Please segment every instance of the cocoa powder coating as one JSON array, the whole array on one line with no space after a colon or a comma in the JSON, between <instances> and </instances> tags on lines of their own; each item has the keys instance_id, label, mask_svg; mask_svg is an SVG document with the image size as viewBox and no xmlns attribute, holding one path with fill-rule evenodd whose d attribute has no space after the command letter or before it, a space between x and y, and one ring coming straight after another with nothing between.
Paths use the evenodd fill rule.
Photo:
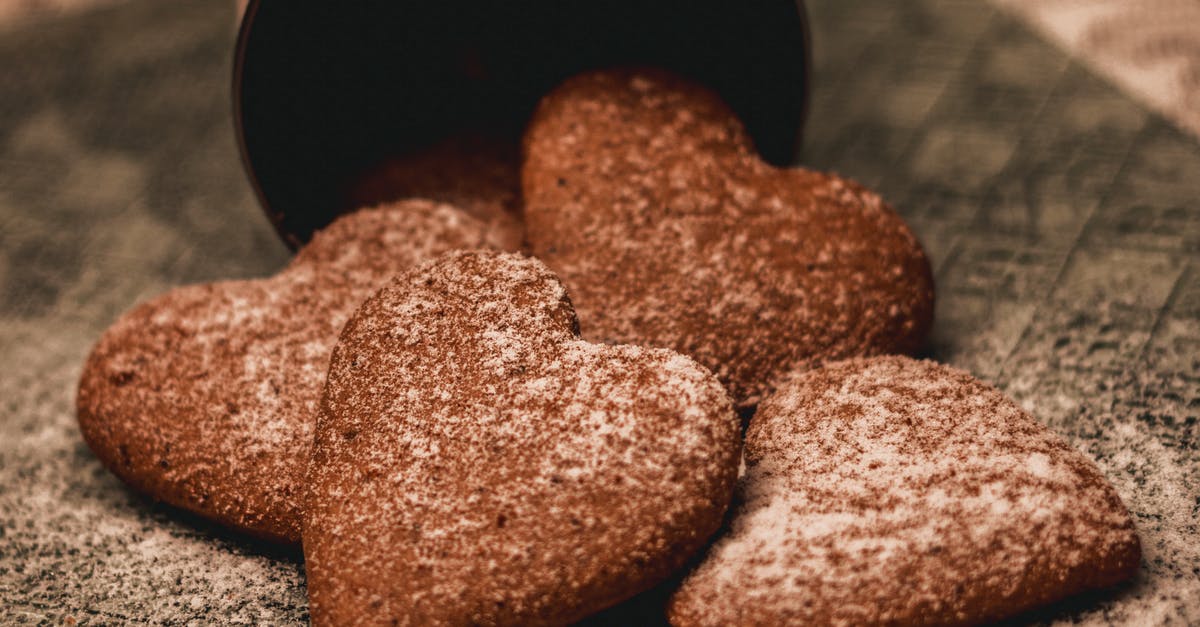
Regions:
<instances>
[{"instance_id":1,"label":"cocoa powder coating","mask_svg":"<svg viewBox=\"0 0 1200 627\"><path fill-rule=\"evenodd\" d=\"M1140 564L1140 546L1129 512L1093 462L1039 423L999 391L964 372L928 361L892 356L843 361L814 370L787 384L762 404L750 425L745 444L746 471L740 483L741 501L729 529L673 597L669 613L675 626L813 624L848 625L966 625L1000 619L1087 590L1109 586L1133 576Z\"/></svg>"},{"instance_id":2,"label":"cocoa powder coating","mask_svg":"<svg viewBox=\"0 0 1200 627\"><path fill-rule=\"evenodd\" d=\"M790 374L838 358L916 350L931 325L934 294L929 264L917 240L898 215L877 194L835 175L796 168L778 169L761 161L740 121L712 91L662 72L649 70L599 71L571 78L543 99L525 134L522 177L527 239L532 251L563 279L577 308L584 337L596 341L668 347L691 356L718 374L740 406L753 406Z\"/></svg>"},{"instance_id":3,"label":"cocoa powder coating","mask_svg":"<svg viewBox=\"0 0 1200 627\"><path fill-rule=\"evenodd\" d=\"M282 272L268 279L232 281L182 287L140 305L123 315L98 341L84 367L77 394L77 416L84 439L111 471L135 488L161 500L254 535L281 542L299 542L303 475L329 356L342 325L362 300L399 272L448 250L492 244L487 226L453 207L420 200L410 200L348 214L318 233Z\"/></svg>"},{"instance_id":4,"label":"cocoa powder coating","mask_svg":"<svg viewBox=\"0 0 1200 627\"><path fill-rule=\"evenodd\" d=\"M514 254L467 251L450 254L403 275L366 302L347 323L331 360L309 472L304 528L305 563L313 624L468 624L513 625L566 624L651 587L679 567L718 528L731 496L740 450L739 421L723 388L709 371L672 350L595 344L578 339L575 315L562 285L541 262Z\"/></svg>"}]
</instances>

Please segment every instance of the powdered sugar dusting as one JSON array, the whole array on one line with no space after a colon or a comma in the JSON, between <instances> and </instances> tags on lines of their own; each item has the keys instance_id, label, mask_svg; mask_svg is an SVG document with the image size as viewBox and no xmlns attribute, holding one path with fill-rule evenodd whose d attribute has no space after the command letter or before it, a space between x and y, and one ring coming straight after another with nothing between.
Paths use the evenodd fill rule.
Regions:
<instances>
[{"instance_id":1,"label":"powdered sugar dusting","mask_svg":"<svg viewBox=\"0 0 1200 627\"><path fill-rule=\"evenodd\" d=\"M994 389L950 367L896 356L840 362L797 378L762 405L746 437L747 470L741 488L744 501L727 536L718 542L673 600L672 622L682 625L783 622L853 624L893 622L975 622L997 618L1089 588L1110 585L1131 575L1138 563L1138 542L1128 513L1092 463Z\"/></svg>"},{"instance_id":2,"label":"powdered sugar dusting","mask_svg":"<svg viewBox=\"0 0 1200 627\"><path fill-rule=\"evenodd\" d=\"M682 563L718 526L732 490L738 458L739 422L719 381L693 361L667 350L592 344L578 339L573 310L561 285L539 261L508 254L459 251L408 273L366 302L347 325L332 358L310 472L304 540L314 622L490 623L568 622L648 588Z\"/></svg>"},{"instance_id":3,"label":"powdered sugar dusting","mask_svg":"<svg viewBox=\"0 0 1200 627\"><path fill-rule=\"evenodd\" d=\"M836 176L799 169L774 169L760 160L740 122L714 93L657 70L591 72L571 79L544 99L525 135L526 160L522 172L528 240L533 252L563 278L578 309L584 337L598 341L668 347L691 356L717 374L741 406L752 406L786 377L830 359L915 350L929 329L934 292L928 264L920 245L899 216L874 193Z\"/></svg>"},{"instance_id":4,"label":"powdered sugar dusting","mask_svg":"<svg viewBox=\"0 0 1200 627\"><path fill-rule=\"evenodd\" d=\"M86 440L111 469L128 483L167 502L275 540L299 541L300 487L329 356L339 330L358 304L396 273L451 249L489 245L491 234L483 224L452 207L415 199L346 215L318 233L281 274L265 280L226 282L180 288L131 310L104 334L90 356L80 383L77 414Z\"/></svg>"}]
</instances>

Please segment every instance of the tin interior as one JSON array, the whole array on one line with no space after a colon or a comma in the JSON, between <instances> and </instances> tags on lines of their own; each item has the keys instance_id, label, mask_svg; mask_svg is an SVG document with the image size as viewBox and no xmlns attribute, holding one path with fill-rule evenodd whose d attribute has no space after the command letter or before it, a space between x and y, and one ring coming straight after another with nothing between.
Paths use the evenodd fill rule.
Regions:
<instances>
[{"instance_id":1,"label":"tin interior","mask_svg":"<svg viewBox=\"0 0 1200 627\"><path fill-rule=\"evenodd\" d=\"M466 128L517 139L537 100L562 79L586 69L636 64L665 67L716 88L745 121L764 157L780 165L791 162L798 142L806 105L809 43L802 6L790 0L694 0L687 2L531 0L514 3L450 1L434 2L285 2L281 0L250 0L242 22L234 70L234 113L244 163L262 204L286 243L295 248L348 207L345 191L354 177L384 158L414 150Z\"/></svg>"}]
</instances>

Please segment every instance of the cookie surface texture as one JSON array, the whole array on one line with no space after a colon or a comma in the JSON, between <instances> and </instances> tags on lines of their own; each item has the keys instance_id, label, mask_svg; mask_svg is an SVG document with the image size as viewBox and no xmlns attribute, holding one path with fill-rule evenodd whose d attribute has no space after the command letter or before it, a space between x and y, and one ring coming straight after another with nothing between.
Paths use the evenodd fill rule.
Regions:
<instances>
[{"instance_id":1,"label":"cookie surface texture","mask_svg":"<svg viewBox=\"0 0 1200 627\"><path fill-rule=\"evenodd\" d=\"M1139 565L1139 543L1129 513L1092 461L1040 424L999 391L964 372L927 361L892 356L841 361L799 376L761 405L746 436L746 472L740 483L741 500L727 534L719 540L674 596L668 613L675 626L809 624L858 625L972 624L1003 618L1081 591L1109 586L1132 576Z\"/></svg>"},{"instance_id":2,"label":"cookie surface texture","mask_svg":"<svg viewBox=\"0 0 1200 627\"><path fill-rule=\"evenodd\" d=\"M727 394L714 376L689 358L664 349L592 344L579 339L573 310L560 282L537 260L502 253L457 252L405 274L364 304L346 325L332 358L310 467L303 543L313 625L368 624L564 624L623 600L667 577L718 528L732 494L739 454L739 422Z\"/></svg>"},{"instance_id":3,"label":"cookie surface texture","mask_svg":"<svg viewBox=\"0 0 1200 627\"><path fill-rule=\"evenodd\" d=\"M712 91L658 71L614 70L573 77L543 99L525 134L522 177L527 239L532 251L563 279L577 308L585 339L667 347L692 356L719 376L740 406L752 406L789 374L838 358L916 350L930 328L934 291L927 258L909 228L878 195L844 178L802 169L778 169L761 161L741 123Z\"/></svg>"},{"instance_id":4,"label":"cookie surface texture","mask_svg":"<svg viewBox=\"0 0 1200 627\"><path fill-rule=\"evenodd\" d=\"M341 327L360 302L398 273L452 249L482 247L490 242L486 226L451 206L411 200L345 215L314 237L282 272L268 279L223 282L178 288L131 309L103 334L84 365L77 398L77 416L85 440L110 470L137 489L163 501L259 537L295 544L300 538L301 487L329 357Z\"/></svg>"}]
</instances>

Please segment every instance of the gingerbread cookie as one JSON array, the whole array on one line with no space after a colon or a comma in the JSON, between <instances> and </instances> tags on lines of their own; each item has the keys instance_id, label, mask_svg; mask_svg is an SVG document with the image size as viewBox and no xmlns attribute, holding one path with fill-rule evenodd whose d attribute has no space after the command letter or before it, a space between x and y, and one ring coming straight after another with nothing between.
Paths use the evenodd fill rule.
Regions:
<instances>
[{"instance_id":1,"label":"gingerbread cookie","mask_svg":"<svg viewBox=\"0 0 1200 627\"><path fill-rule=\"evenodd\" d=\"M838 176L801 169L777 169L759 159L741 123L712 91L660 72L632 70L588 73L571 79L544 98L527 130L522 175L527 239L532 251L563 279L578 310L584 337L599 341L668 347L690 355L719 375L740 406L752 406L789 374L837 358L916 350L930 327L934 296L929 264L917 240L897 214L874 193Z\"/></svg>"},{"instance_id":2,"label":"gingerbread cookie","mask_svg":"<svg viewBox=\"0 0 1200 627\"><path fill-rule=\"evenodd\" d=\"M501 247L507 250L517 250L523 242L523 226L520 219L519 151L516 141L478 132L464 132L440 141L429 147L412 153L388 159L378 164L352 185L349 195L353 206L364 206L406 198L426 198L454 205L488 225Z\"/></svg>"},{"instance_id":3,"label":"gingerbread cookie","mask_svg":"<svg viewBox=\"0 0 1200 627\"><path fill-rule=\"evenodd\" d=\"M574 312L562 285L541 262L514 254L455 252L403 275L364 304L347 323L332 357L310 465L304 521L304 549L313 624L556 624L570 622L650 587L682 564L718 527L731 496L739 455L739 423L728 396L712 374L688 358L668 350L594 344L579 339Z\"/></svg>"},{"instance_id":4,"label":"gingerbread cookie","mask_svg":"<svg viewBox=\"0 0 1200 627\"><path fill-rule=\"evenodd\" d=\"M746 472L740 485L744 498L725 537L719 540L674 596L669 612L673 625L880 624L971 624L1003 618L1084 590L1109 586L1133 576L1139 565L1140 545L1128 512L1094 464L994 388L961 371L927 361L894 356L837 362L798 377L764 402L750 424L745 446Z\"/></svg>"},{"instance_id":5,"label":"gingerbread cookie","mask_svg":"<svg viewBox=\"0 0 1200 627\"><path fill-rule=\"evenodd\" d=\"M161 500L263 538L286 542L300 540L301 486L329 356L342 325L361 301L395 274L448 250L489 244L487 227L451 206L413 200L346 215L316 235L284 271L269 279L225 282L179 288L132 309L104 333L85 364L77 397L78 420L85 440L108 467L130 485Z\"/></svg>"}]
</instances>

